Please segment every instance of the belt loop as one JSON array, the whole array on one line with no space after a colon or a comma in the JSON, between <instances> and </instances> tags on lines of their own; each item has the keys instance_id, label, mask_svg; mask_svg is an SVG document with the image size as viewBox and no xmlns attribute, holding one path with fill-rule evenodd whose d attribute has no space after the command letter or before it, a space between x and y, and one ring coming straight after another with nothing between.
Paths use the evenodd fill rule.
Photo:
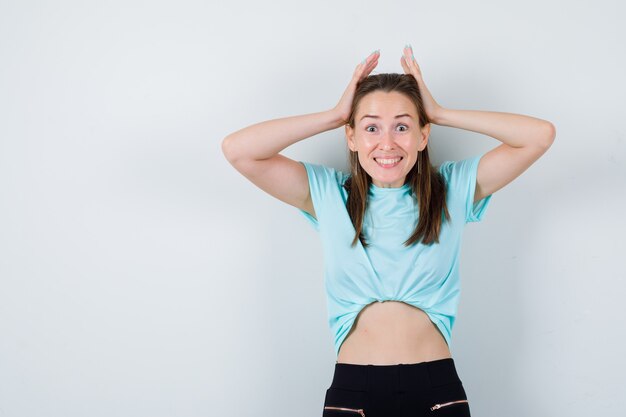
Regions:
<instances>
[{"instance_id":1,"label":"belt loop","mask_svg":"<svg viewBox=\"0 0 626 417\"><path fill-rule=\"evenodd\" d=\"M426 373L426 378L428 381L428 388L430 388L433 386L432 381L431 375L431 371L429 365L428 367L427 365L425 375ZM426 362L427 364L428 366L428 362Z\"/></svg>"},{"instance_id":2,"label":"belt loop","mask_svg":"<svg viewBox=\"0 0 626 417\"><path fill-rule=\"evenodd\" d=\"M396 381L395 386L396 384L395 390L396 392L400 392L404 391L404 387L402 384L402 380L401 376L405 376L405 365L401 363L396 368Z\"/></svg>"},{"instance_id":3,"label":"belt loop","mask_svg":"<svg viewBox=\"0 0 626 417\"><path fill-rule=\"evenodd\" d=\"M373 365L369 364L364 368L365 372L364 381L365 385L364 389L366 392L370 392L370 378L372 366Z\"/></svg>"}]
</instances>

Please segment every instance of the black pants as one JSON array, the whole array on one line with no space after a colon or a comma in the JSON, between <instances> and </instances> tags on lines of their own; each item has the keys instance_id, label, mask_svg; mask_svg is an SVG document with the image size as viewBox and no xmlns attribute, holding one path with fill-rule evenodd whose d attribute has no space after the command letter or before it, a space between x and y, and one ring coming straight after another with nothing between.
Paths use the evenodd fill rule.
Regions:
<instances>
[{"instance_id":1,"label":"black pants","mask_svg":"<svg viewBox=\"0 0 626 417\"><path fill-rule=\"evenodd\" d=\"M366 365L343 363L336 363L331 386L327 389L324 402L323 417L406 417L419 417L423 416L436 417L470 417L470 409L465 390L458 375L452 357L438 360L408 364L386 365Z\"/></svg>"}]
</instances>

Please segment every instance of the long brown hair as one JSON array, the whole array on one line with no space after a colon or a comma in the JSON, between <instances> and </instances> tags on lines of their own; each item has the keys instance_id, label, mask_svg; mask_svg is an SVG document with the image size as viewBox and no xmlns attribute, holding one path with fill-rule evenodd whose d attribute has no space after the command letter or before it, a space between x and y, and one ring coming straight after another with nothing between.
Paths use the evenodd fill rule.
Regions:
<instances>
[{"instance_id":1,"label":"long brown hair","mask_svg":"<svg viewBox=\"0 0 626 417\"><path fill-rule=\"evenodd\" d=\"M420 214L418 223L409 239L402 243L407 247L421 240L423 244L439 243L439 235L444 215L447 220L451 219L446 204L446 190L444 177L430 164L427 145L423 150L418 152L417 161L406 177L405 183L410 184L413 197L417 199ZM355 116L359 103L367 94L381 90L385 92L398 92L404 94L415 104L420 128L431 122L424 109L422 98L416 78L409 74L385 73L367 76L357 84L350 115L347 123L353 130L355 126ZM368 191L372 182L371 176L362 168L358 159L358 152L348 149L351 175L346 181L344 186L348 193L346 207L356 231L351 247L355 246L358 238L364 247L368 247L362 228L367 205Z\"/></svg>"}]
</instances>

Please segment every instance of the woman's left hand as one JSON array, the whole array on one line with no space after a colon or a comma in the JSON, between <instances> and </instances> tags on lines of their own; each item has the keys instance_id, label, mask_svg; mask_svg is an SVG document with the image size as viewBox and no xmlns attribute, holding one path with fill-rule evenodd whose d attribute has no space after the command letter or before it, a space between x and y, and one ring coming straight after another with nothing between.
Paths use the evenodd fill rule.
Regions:
<instances>
[{"instance_id":1,"label":"woman's left hand","mask_svg":"<svg viewBox=\"0 0 626 417\"><path fill-rule=\"evenodd\" d=\"M417 80L425 110L426 113L430 121L435 124L439 114L444 110L434 99L430 93L423 80L422 74L419 66L414 58L412 48L408 46L406 46L403 51L403 55L401 59L401 64L406 74L411 74Z\"/></svg>"}]
</instances>

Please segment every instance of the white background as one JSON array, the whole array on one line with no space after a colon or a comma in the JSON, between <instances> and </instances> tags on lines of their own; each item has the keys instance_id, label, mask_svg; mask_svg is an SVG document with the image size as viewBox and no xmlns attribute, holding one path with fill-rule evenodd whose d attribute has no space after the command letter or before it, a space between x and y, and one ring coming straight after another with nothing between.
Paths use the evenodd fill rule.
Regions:
<instances>
[{"instance_id":1,"label":"white background","mask_svg":"<svg viewBox=\"0 0 626 417\"><path fill-rule=\"evenodd\" d=\"M221 140L229 133L259 121L331 109L340 98L357 63L377 48L382 52L376 72L399 72L403 45L411 43L431 93L443 107L521 113L552 121L558 132L551 150L511 184L494 194L483 222L467 224L461 256L463 291L451 349L475 417L617 416L625 409L624 244L626 197L624 6L616 1L462 1L344 2L161 1L0 1L0 416L319 416L336 361L326 317L321 241L298 210L264 193L231 167L221 152ZM501 144L493 138L454 128L433 126L429 143L433 164L477 155ZM284 149L285 156L346 169L345 132L338 128Z\"/></svg>"}]
</instances>

